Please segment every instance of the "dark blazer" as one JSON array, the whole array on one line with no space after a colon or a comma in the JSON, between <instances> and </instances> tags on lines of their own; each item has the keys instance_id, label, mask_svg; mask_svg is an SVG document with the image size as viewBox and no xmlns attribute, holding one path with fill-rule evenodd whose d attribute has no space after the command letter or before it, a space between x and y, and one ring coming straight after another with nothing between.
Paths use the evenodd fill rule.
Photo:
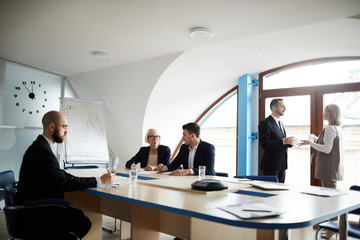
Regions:
<instances>
[{"instance_id":1,"label":"dark blazer","mask_svg":"<svg viewBox=\"0 0 360 240\"><path fill-rule=\"evenodd\" d=\"M132 163L138 164L136 163L140 162L141 164L141 168L143 168L147 166L150 148L150 146L146 146L148 147L141 147L137 154L128 161L126 162L125 166L126 168L130 168ZM171 152L169 147L163 145L159 145L158 148L158 164L162 163L165 167L166 166L170 164L170 160Z\"/></svg>"},{"instance_id":2,"label":"dark blazer","mask_svg":"<svg viewBox=\"0 0 360 240\"><path fill-rule=\"evenodd\" d=\"M261 146L264 150L264 153L261 164L261 169L269 171L278 171L282 170L287 169L287 155L288 147L291 147L293 145L284 145L282 139L286 137L286 132L284 127L284 133L281 131L277 123L274 118L270 114L270 116L266 118L260 122L258 127L259 135L259 141Z\"/></svg>"},{"instance_id":3,"label":"dark blazer","mask_svg":"<svg viewBox=\"0 0 360 240\"><path fill-rule=\"evenodd\" d=\"M97 183L96 178L92 177L87 178L83 177L76 177L59 168L59 164L48 143L44 136L40 135L27 150L24 155L20 170L18 186L17 185L18 192L16 195L16 202L21 203L27 200L31 200L49 198L59 198L64 199L64 191L70 191L81 190L90 187L96 187Z\"/></svg>"},{"instance_id":4,"label":"dark blazer","mask_svg":"<svg viewBox=\"0 0 360 240\"><path fill-rule=\"evenodd\" d=\"M214 165L215 159L215 147L211 144L200 140L199 144L196 151L194 158L194 166L193 170L195 175L198 175L198 167L201 166L206 166L206 175L215 175ZM168 171L172 171L178 169L178 167L182 164L184 169L188 169L189 147L188 145L182 144L178 154L172 162L168 167Z\"/></svg>"}]
</instances>

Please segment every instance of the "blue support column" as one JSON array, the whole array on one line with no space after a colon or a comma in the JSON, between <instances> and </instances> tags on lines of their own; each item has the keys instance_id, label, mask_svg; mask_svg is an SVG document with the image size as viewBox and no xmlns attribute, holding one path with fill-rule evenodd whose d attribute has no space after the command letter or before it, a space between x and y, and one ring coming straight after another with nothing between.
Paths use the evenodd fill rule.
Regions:
<instances>
[{"instance_id":1,"label":"blue support column","mask_svg":"<svg viewBox=\"0 0 360 240\"><path fill-rule=\"evenodd\" d=\"M254 139L257 138L257 133L252 134L251 131L252 123L251 125L252 107L252 90L253 86L257 86L257 82L254 83L252 80L252 74L245 74L239 78L238 87L239 87L238 96L238 159L238 164L237 175L251 175L251 144Z\"/></svg>"}]
</instances>

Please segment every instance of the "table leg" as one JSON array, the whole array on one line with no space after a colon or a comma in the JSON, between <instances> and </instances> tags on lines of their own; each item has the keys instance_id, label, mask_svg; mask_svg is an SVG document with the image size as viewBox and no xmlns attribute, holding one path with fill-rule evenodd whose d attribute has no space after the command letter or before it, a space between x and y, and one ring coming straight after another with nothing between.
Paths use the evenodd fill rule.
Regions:
<instances>
[{"instance_id":1,"label":"table leg","mask_svg":"<svg viewBox=\"0 0 360 240\"><path fill-rule=\"evenodd\" d=\"M279 232L279 240L287 240L288 238L288 229L280 229Z\"/></svg>"},{"instance_id":2,"label":"table leg","mask_svg":"<svg viewBox=\"0 0 360 240\"><path fill-rule=\"evenodd\" d=\"M339 229L339 239L342 240L347 240L348 224L348 214L346 213L341 215L340 214Z\"/></svg>"},{"instance_id":3,"label":"table leg","mask_svg":"<svg viewBox=\"0 0 360 240\"><path fill-rule=\"evenodd\" d=\"M145 239L150 240L158 240L159 238L159 221L160 215L159 210L154 209L137 205L132 205L131 226L131 239L134 240L141 240Z\"/></svg>"}]
</instances>

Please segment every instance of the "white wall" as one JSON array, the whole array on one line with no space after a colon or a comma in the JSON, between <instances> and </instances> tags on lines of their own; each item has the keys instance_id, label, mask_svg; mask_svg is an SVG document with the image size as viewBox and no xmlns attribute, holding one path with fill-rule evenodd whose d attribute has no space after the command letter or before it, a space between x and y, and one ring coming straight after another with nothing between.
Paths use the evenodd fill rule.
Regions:
<instances>
[{"instance_id":1,"label":"white wall","mask_svg":"<svg viewBox=\"0 0 360 240\"><path fill-rule=\"evenodd\" d=\"M113 153L121 158L121 164L130 159L139 149L143 144L142 138L143 134L143 129L144 113L151 91L163 72L180 53L169 55L156 58L117 66L109 68L77 75L69 76L68 79L76 92L81 99L104 101L106 125L108 144Z\"/></svg>"}]
</instances>

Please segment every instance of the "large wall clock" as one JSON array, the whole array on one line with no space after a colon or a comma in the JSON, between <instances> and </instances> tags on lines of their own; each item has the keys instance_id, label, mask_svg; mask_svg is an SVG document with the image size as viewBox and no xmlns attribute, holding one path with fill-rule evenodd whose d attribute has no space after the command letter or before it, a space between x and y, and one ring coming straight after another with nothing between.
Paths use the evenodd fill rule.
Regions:
<instances>
[{"instance_id":1,"label":"large wall clock","mask_svg":"<svg viewBox=\"0 0 360 240\"><path fill-rule=\"evenodd\" d=\"M41 83L35 80L23 80L16 84L14 88L14 92L13 96L15 100L15 105L17 110L25 114L38 114L43 113L43 111L46 107L48 99L47 91Z\"/></svg>"},{"instance_id":2,"label":"large wall clock","mask_svg":"<svg viewBox=\"0 0 360 240\"><path fill-rule=\"evenodd\" d=\"M59 76L45 72L11 63L3 62L0 61L0 125L18 127L27 127L42 128L42 118L46 112L53 110L59 111L60 107L60 98L63 84L63 80L61 76Z\"/></svg>"}]
</instances>

